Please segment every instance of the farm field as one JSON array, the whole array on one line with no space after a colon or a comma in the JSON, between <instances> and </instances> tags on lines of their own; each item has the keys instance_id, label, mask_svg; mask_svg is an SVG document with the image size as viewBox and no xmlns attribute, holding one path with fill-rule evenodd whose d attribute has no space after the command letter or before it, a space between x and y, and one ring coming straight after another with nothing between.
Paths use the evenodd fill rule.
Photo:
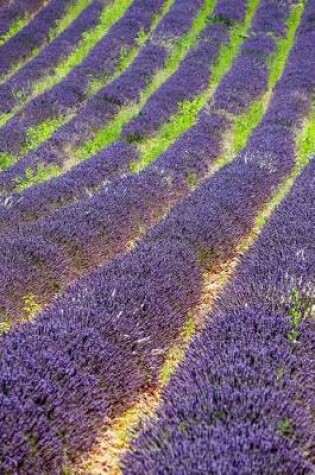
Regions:
<instances>
[{"instance_id":1,"label":"farm field","mask_svg":"<svg viewBox=\"0 0 315 475\"><path fill-rule=\"evenodd\" d=\"M0 0L0 475L313 475L315 469L315 0Z\"/></svg>"}]
</instances>

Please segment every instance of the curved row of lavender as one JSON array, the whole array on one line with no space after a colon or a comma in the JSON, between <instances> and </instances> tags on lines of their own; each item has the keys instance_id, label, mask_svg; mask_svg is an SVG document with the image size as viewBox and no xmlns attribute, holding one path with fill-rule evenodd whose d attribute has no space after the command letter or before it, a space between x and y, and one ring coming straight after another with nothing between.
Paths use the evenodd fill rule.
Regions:
<instances>
[{"instance_id":1,"label":"curved row of lavender","mask_svg":"<svg viewBox=\"0 0 315 475\"><path fill-rule=\"evenodd\" d=\"M52 27L60 20L73 0L65 0L61 2L60 0L51 0L47 5L42 8L32 21L0 48L0 76L2 76L9 72L12 67L20 61L30 56L33 50L44 45L48 38L50 29Z\"/></svg>"},{"instance_id":2,"label":"curved row of lavender","mask_svg":"<svg viewBox=\"0 0 315 475\"><path fill-rule=\"evenodd\" d=\"M6 175L12 181L12 172L16 176L17 170L21 175L30 164L43 163L56 163L61 166L70 157L69 140L74 148L79 147L93 130L98 128L111 120L122 107L126 107L129 101L138 100L140 94L148 79L148 74L153 75L157 67L161 67L160 63L164 56L162 49L149 43L144 49L132 66L119 78L101 91L87 103L71 122L59 129L52 138L36 151L32 152ZM193 97L207 87L211 73L211 68L217 56L220 46L227 40L228 26L223 24L207 27L201 36L198 44L194 50L188 54L175 74L171 76L153 96L155 104L159 104L159 110L163 111L166 119L165 90L169 92L170 98L168 102L168 115L177 108L179 104L186 97ZM36 187L33 194L30 190L25 199L23 193L22 206L27 204L28 196L40 195L47 202L52 194L57 197L54 187L62 191L70 188L63 183L88 176L82 171L86 167L92 168L92 163L96 161L102 165L107 163L107 172L98 170L93 175L98 181L94 186L117 175L127 173L129 163L137 157L137 151L121 143L118 149L122 160L121 167L117 166L117 161L114 157L104 158L110 156L108 148L87 163L76 168L65 176L46 184ZM234 2L234 11L239 12L240 1L232 0L219 0L214 15L218 17L218 12L228 20L238 16L232 13L231 7ZM85 195L88 184L83 183L83 187L77 183L71 188L73 194L77 194L79 189ZM12 208L13 202L21 203L21 199L19 195L11 198L11 207L10 215L15 214ZM183 88L178 87L176 95L174 92L180 76ZM69 201L69 196L60 196L61 200ZM114 155L117 148L114 144ZM228 8L224 9L227 3ZM125 155L128 159L124 160Z\"/></svg>"},{"instance_id":3,"label":"curved row of lavender","mask_svg":"<svg viewBox=\"0 0 315 475\"><path fill-rule=\"evenodd\" d=\"M5 35L9 30L12 25L17 21L21 19L25 16L30 16L36 13L42 6L45 2L45 0L11 0L8 5L8 0L3 0L0 4L0 36Z\"/></svg>"},{"instance_id":4,"label":"curved row of lavender","mask_svg":"<svg viewBox=\"0 0 315 475\"><path fill-rule=\"evenodd\" d=\"M286 35L286 21L291 6L297 2L291 0L277 4L269 0L261 2L254 18L252 28L248 35L249 39L244 42L241 52L231 70L220 84L214 98L215 108L234 113L242 113L254 99L266 89L267 75L267 67L266 56L274 51L277 37ZM130 143L133 139L140 142L144 138L151 135L175 113L180 101L194 99L195 91L199 92L207 86L205 76L203 88L197 86L195 68L199 65L198 72L201 67L197 62L208 62L203 56L209 57L212 65L218 53L211 52L210 45L201 44L186 59L183 65L185 75L181 69L169 79L150 99L142 110L140 115L128 123L124 130L123 135ZM246 2L236 2L232 0L226 0L218 3L213 13L209 19L210 24L214 22L205 32L206 36L204 40L214 46L219 39L221 44L230 27L243 21L246 11ZM246 87L244 84L243 74L247 77ZM239 99L242 103L238 104Z\"/></svg>"},{"instance_id":5,"label":"curved row of lavender","mask_svg":"<svg viewBox=\"0 0 315 475\"><path fill-rule=\"evenodd\" d=\"M137 152L128 145L121 142L105 149L96 156L86 162L75 167L69 172L59 178L32 188L23 193L11 196L9 203L10 208L1 208L1 218L4 223L8 220L13 221L15 225L20 225L25 212L25 219L29 221L47 213L49 208L53 209L66 203L88 196L92 189L100 186L105 182L127 172L130 162L136 160ZM245 41L238 59L224 80L224 88L219 86L216 96L224 98L229 105L234 104L234 109L237 109L238 101L243 97L243 106L247 106L266 89L267 79L267 64L271 55L274 51L276 38L271 38L271 32L276 37L278 33L285 34L285 22L288 14L290 2L277 7L277 13L271 6L269 1L265 1L258 10L254 20L253 30L249 39ZM176 81L178 81L178 73L175 73L152 97L155 109L159 103L160 117L166 116L165 90L170 96L168 112L177 105ZM65 126L56 133L51 141L32 154L37 159L51 156L51 148L56 149L57 145L50 145L54 143L67 143L69 126ZM196 74L192 74L191 68L198 66L198 58L195 53L187 56L179 70L183 83L190 84L190 80L197 81ZM213 18L224 18L232 22L239 14L239 6L234 5L234 14L232 8L233 2L227 0L218 3ZM213 39L218 36L224 38L227 27L221 24L209 27L206 31L207 35L196 48L196 52L208 48L207 40L209 36ZM99 116L95 119L95 110L98 103L95 99L79 121L76 117L72 123L92 124ZM239 70L241 66L250 75L253 90L249 91L248 84ZM108 108L112 111L113 106L101 101L102 112L101 119ZM83 126L74 126L69 124L72 130L71 141L76 128L80 137ZM213 62L217 49L212 45L209 63ZM145 107L135 122L140 121L142 116L148 116ZM234 95L234 81L238 78L238 94ZM9 231L10 227L5 224L2 228L4 233ZM271 9L273 16L267 17L265 12ZM180 92L184 94L190 92L183 88ZM238 107L238 113L243 112L244 108ZM274 23L275 12L278 21ZM137 69L141 71L141 62ZM263 17L264 23L258 20ZM171 100L172 95L176 100Z\"/></svg>"},{"instance_id":6,"label":"curved row of lavender","mask_svg":"<svg viewBox=\"0 0 315 475\"><path fill-rule=\"evenodd\" d=\"M152 95L139 115L129 123L124 129L123 134L128 142L139 141L153 134L177 112L179 106L183 101L192 99L205 90L211 80L211 70L216 61L219 51L223 44L229 42L229 30L237 23L242 23L245 17L246 11L247 1L223 0L217 2L213 12L208 19L209 24L202 34L197 45L186 57L177 71Z\"/></svg>"},{"instance_id":7,"label":"curved row of lavender","mask_svg":"<svg viewBox=\"0 0 315 475\"><path fill-rule=\"evenodd\" d=\"M176 208L165 221L156 227L131 253L114 260L109 264L77 282L33 323L21 326L3 337L0 342L0 445L2 469L12 473L27 474L58 474L68 459L73 460L81 450L89 448L104 420L118 414L128 406L140 389L154 383L164 356L200 297L203 270L206 264L204 256L214 255L213 262L217 264L231 253L231 249L252 227L255 213L265 200L269 200L271 192L294 159L293 136L288 139L288 157L285 150L277 154L278 134L270 144L255 134L256 150L263 152L262 147L274 147L273 168L267 167L265 160L255 163L239 158L237 170L227 167ZM275 104L279 101L289 101L291 96L307 96L309 103L311 94L303 80L312 66L302 53L314 36L314 31L307 32L308 26L314 28L307 12L285 77L287 89L279 87L269 110L271 115L276 112ZM164 198L161 188L152 201ZM306 117L305 109L299 108L298 117ZM83 242L86 237L85 230L81 228L80 237ZM250 208L248 198L254 200ZM91 227L96 223L94 215ZM288 132L293 135L293 127Z\"/></svg>"},{"instance_id":8,"label":"curved row of lavender","mask_svg":"<svg viewBox=\"0 0 315 475\"><path fill-rule=\"evenodd\" d=\"M190 130L154 164L139 175L116 180L90 199L65 207L27 227L21 225L21 234L4 237L1 242L1 297L2 313L12 320L23 305L23 297L31 292L41 302L49 300L55 292L75 277L125 251L129 241L140 237L142 233L157 222L173 206L189 193L187 177L193 171L201 181L212 161L222 153L222 138L229 125L224 117L204 111L195 127ZM252 225L254 217L262 203L269 199L275 185L279 183L290 169L294 160L294 128L284 130L280 136L278 127L267 127L268 114L261 126L257 129L242 156L205 183L197 192L174 211L166 222L180 224L179 236L184 228L194 236L201 255L204 242L208 240L206 252L216 255L222 249L230 250ZM308 102L300 112L302 118L306 114L313 88L309 90L303 85L296 85L296 78L305 78L310 72L310 65L300 53L303 49L296 48L292 53L287 73L282 80L287 83L286 78L291 78L292 84L283 89L279 87L279 97L275 96L270 108L270 115L276 104L280 110L282 101L290 102L291 97L300 97L300 104L304 105L304 95ZM247 156L256 151L258 146L264 155L263 159L254 163L248 162ZM221 208L226 205L237 214L237 223L231 223L232 218L227 210ZM203 216L203 201L208 201L213 207L204 209L207 215ZM116 148L117 155L123 152L123 146L118 144L109 150ZM218 227L225 218L221 225L224 231L222 235L217 235ZM311 44L304 39L305 49ZM248 205L245 218L241 216ZM189 227L185 220L195 224ZM201 241L198 241L199 224ZM225 200L222 205L222 193ZM239 195L239 201L233 199ZM285 149L287 156L282 155ZM269 173L270 166L273 173Z\"/></svg>"},{"instance_id":9,"label":"curved row of lavender","mask_svg":"<svg viewBox=\"0 0 315 475\"><path fill-rule=\"evenodd\" d=\"M9 113L12 108L20 104L20 101L17 96L22 93L26 97L30 93L35 82L52 72L55 66L59 63L76 48L81 39L83 34L96 26L104 6L104 0L95 0L71 23L71 25L53 41L41 49L39 54L33 59L28 62L4 83L0 85L0 113Z\"/></svg>"},{"instance_id":10,"label":"curved row of lavender","mask_svg":"<svg viewBox=\"0 0 315 475\"><path fill-rule=\"evenodd\" d=\"M61 167L77 150L91 135L94 131L103 127L113 119L122 108L139 100L141 93L153 75L162 65L158 63L165 54L161 48L156 45L154 39L143 50L137 59L127 71L116 80L93 97L73 120L55 133L51 140L45 144L39 149L25 158L25 163L55 163ZM207 87L211 70L219 51L220 46L228 40L228 26L214 27L206 25L195 48L189 51L177 70L151 97L148 102L155 100L160 112L164 109L164 119L167 120L176 111L183 100L193 98ZM218 0L216 10L221 11L228 0ZM243 7L239 10L245 12L245 5L247 0L238 1L238 7ZM170 91L166 106L165 90ZM157 65L148 64L148 58ZM71 150L68 146L70 136ZM229 0L229 5L236 1ZM157 129L161 122L156 122ZM186 9L187 15L191 14ZM150 71L150 77L146 77ZM186 5L182 4L183 10ZM146 134L144 130L144 138Z\"/></svg>"},{"instance_id":11,"label":"curved row of lavender","mask_svg":"<svg viewBox=\"0 0 315 475\"><path fill-rule=\"evenodd\" d=\"M315 159L298 179L290 195L275 213L252 249L248 252L214 311L210 314L208 326L193 343L184 361L164 392L164 403L158 411L157 421L148 424L125 458L123 471L124 475L159 474L273 475L277 474L312 475L315 468L314 372L315 322L311 317L312 305L314 312L315 260ZM292 321L297 315L303 322L298 328L299 337L293 338Z\"/></svg>"},{"instance_id":12,"label":"curved row of lavender","mask_svg":"<svg viewBox=\"0 0 315 475\"><path fill-rule=\"evenodd\" d=\"M53 118L68 114L81 104L88 96L87 85L90 77L103 77L114 73L123 48L129 49L136 44L138 36L141 31L148 32L153 18L162 8L164 0L135 0L131 5L126 13L111 29L104 39L97 44L81 64L73 68L64 80L56 86L35 98L19 113L0 129L0 150L17 156L24 144L28 128ZM162 40L178 39L189 30L194 17L203 4L203 0L198 0L192 3L187 0L176 0L171 9L154 33L146 47L141 50L141 58L136 62L142 65L144 79L136 77L128 84L131 97L136 97L157 68L162 67L168 54L168 49ZM25 168L30 166L34 160L43 153L48 162L54 152L54 147L50 150L47 145L7 171L0 180L1 189L7 189L8 185L15 186L9 181L20 175L24 176ZM102 102L107 101L105 92L103 97L101 89L90 106L95 108L94 115L98 117L98 110L101 106ZM63 139L65 135L70 142L69 129L62 130L55 143ZM176 22L176 27L172 32L169 25Z\"/></svg>"}]
</instances>

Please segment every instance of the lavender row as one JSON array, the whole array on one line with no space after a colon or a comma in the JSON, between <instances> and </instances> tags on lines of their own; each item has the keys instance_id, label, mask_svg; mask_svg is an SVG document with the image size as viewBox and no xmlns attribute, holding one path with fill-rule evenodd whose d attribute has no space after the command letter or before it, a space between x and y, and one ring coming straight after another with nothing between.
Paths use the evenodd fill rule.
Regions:
<instances>
[{"instance_id":1,"label":"lavender row","mask_svg":"<svg viewBox=\"0 0 315 475\"><path fill-rule=\"evenodd\" d=\"M125 259L116 261L104 270L95 273L68 291L50 310L43 313L35 324L27 324L1 338L0 385L0 469L5 473L52 475L61 473L61 467L81 452L90 448L101 426L107 421L127 408L139 391L155 383L163 358L187 317L188 310L197 302L200 288L200 275L194 259L188 255L184 247L167 243L144 245ZM191 281L187 288L187 274Z\"/></svg>"},{"instance_id":2,"label":"lavender row","mask_svg":"<svg viewBox=\"0 0 315 475\"><path fill-rule=\"evenodd\" d=\"M14 195L9 199L5 198L6 205L0 208L2 227L2 233L8 233L15 229L22 228L24 224L50 213L57 208L65 205L72 201L87 198L90 193L103 186L118 175L122 175L127 172L130 162L137 160L137 151L128 144L124 144L120 142L106 149L91 159L75 167L63 176L49 182L35 186L21 194ZM210 118L207 114L201 113L196 125L171 147L157 162L155 168L159 173L165 168L170 168L178 183L180 177L186 182L192 174L198 182L205 174L210 164L218 155L220 149L216 143L217 139L217 128L225 132L228 126L227 120L221 118L214 112ZM270 39L270 33L280 30L279 22L285 23L288 11L282 7L282 13L281 20L267 32L264 38L259 31L257 36L247 39L240 54L241 58L250 56L253 68L257 73L255 78L259 85L255 89L257 96L252 95L246 101L257 99L263 91L261 87L262 70L267 77L266 65L274 49L274 40ZM247 80L243 75L243 82L242 93L247 97ZM241 96L233 96L230 103L237 106ZM218 11L222 12L221 2L217 6ZM233 76L234 66L233 67L227 77ZM260 15L265 16L264 9L260 9ZM266 76L263 83L266 90L267 80ZM43 146L47 156L49 156L47 147ZM146 180L146 172L141 179ZM238 68L239 60L234 67ZM230 84L228 90L233 91ZM92 117L87 121L90 125ZM92 108L95 116L95 108ZM185 150L185 154L183 158L183 150ZM212 112L216 107L212 107Z\"/></svg>"},{"instance_id":3,"label":"lavender row","mask_svg":"<svg viewBox=\"0 0 315 475\"><path fill-rule=\"evenodd\" d=\"M115 99L115 93L124 98L124 102L139 99L140 93L153 76L157 70L163 67L168 54L165 48L149 42L141 51L139 55L130 67L114 82L100 91L83 105L78 116L59 129L50 140L46 142L36 150L29 153L12 167L2 174L0 181L2 190L8 192L15 187L16 181L25 177L26 170L35 169L38 163L54 164L65 165L67 160L71 161L71 150L76 144L90 133L96 125L113 118L123 104L123 100ZM15 134L23 136L27 129L21 128ZM23 143L19 143L16 148L21 147ZM14 124L10 124L9 128L13 127ZM10 139L14 139L11 133Z\"/></svg>"},{"instance_id":4,"label":"lavender row","mask_svg":"<svg viewBox=\"0 0 315 475\"><path fill-rule=\"evenodd\" d=\"M267 66L264 62L266 56L274 51L276 37L280 34L284 35L286 31L285 20L289 13L292 1L276 5L270 0L262 3L254 18L252 31L249 40L245 41L240 54L230 73L221 82L215 95L215 106L233 113L243 112L254 99L266 88L267 72ZM128 139L139 141L147 135L152 133L175 113L179 101L192 99L194 90L198 91L198 87L193 87L196 81L195 72L197 67L196 56L200 62L204 63L203 53L209 56L210 45L201 44L199 48L187 57L185 67L187 72L184 76L181 70L157 92L148 102L139 116L134 119L125 127L124 132ZM245 14L245 3L239 4L237 9L232 0L223 2L219 2L209 22L222 25L217 26L217 34L222 35L227 31L227 27L234 25L238 21L242 21ZM215 35L216 29L210 26L209 31ZM215 44L215 38L204 39ZM241 106L237 103L237 99L244 101ZM261 62L257 52L261 48ZM244 74L247 78L247 83L243 81Z\"/></svg>"},{"instance_id":5,"label":"lavender row","mask_svg":"<svg viewBox=\"0 0 315 475\"><path fill-rule=\"evenodd\" d=\"M8 113L15 106L19 104L18 94L23 93L24 97L31 92L34 82L49 74L57 64L74 50L85 32L95 27L99 19L101 12L104 7L104 2L101 0L97 0L87 7L75 21L61 34L51 43L43 48L37 56L30 61L3 84L0 85L0 113Z\"/></svg>"},{"instance_id":6,"label":"lavender row","mask_svg":"<svg viewBox=\"0 0 315 475\"><path fill-rule=\"evenodd\" d=\"M31 15L37 12L42 6L45 2L45 0L13 0L8 6L6 0L4 0L2 5L1 1L0 4L1 8L0 15L0 34L1 36L7 33L11 25L15 22L22 18L23 15Z\"/></svg>"},{"instance_id":7,"label":"lavender row","mask_svg":"<svg viewBox=\"0 0 315 475\"><path fill-rule=\"evenodd\" d=\"M314 319L308 319L314 301L315 268L314 229L315 207L315 162L314 160L297 181L290 195L272 217L253 249L248 252L209 319L209 323L201 335L194 342L185 360L164 393L164 403L158 413L158 421L151 423L141 434L124 460L123 474L182 474L187 473L228 474L312 474L314 470L314 421L310 416L314 408L313 386L315 334ZM299 328L300 336L297 342L292 343L292 315L307 319Z\"/></svg>"},{"instance_id":8,"label":"lavender row","mask_svg":"<svg viewBox=\"0 0 315 475\"><path fill-rule=\"evenodd\" d=\"M209 18L209 25L204 31L197 45L186 57L177 71L152 95L139 115L128 123L124 129L123 133L127 141L140 141L147 136L152 134L175 114L180 104L185 100L191 100L196 96L206 89L211 79L211 69L217 58L221 46L229 41L229 29L237 22L242 22L245 16L247 1L237 2L234 0L222 0L217 3L212 15Z\"/></svg>"},{"instance_id":9,"label":"lavender row","mask_svg":"<svg viewBox=\"0 0 315 475\"><path fill-rule=\"evenodd\" d=\"M166 42L170 40L176 40L176 38L179 38L186 34L190 27L192 23L193 19L196 15L198 11L202 6L203 2L198 0L197 2L190 2L187 0L182 0L180 1L175 1L171 9L171 15L168 15L163 21L157 28L153 36L153 40L156 42Z\"/></svg>"},{"instance_id":10,"label":"lavender row","mask_svg":"<svg viewBox=\"0 0 315 475\"><path fill-rule=\"evenodd\" d=\"M122 107L126 107L129 103L139 100L141 92L157 70L162 67L166 57L166 49L149 42L129 69L116 80L93 97L69 123L59 129L50 140L37 150L27 155L14 169L10 170L9 174L19 172L19 176L32 164L39 163L56 163L62 167L72 154L71 149L78 149L89 137L92 131L98 129L114 118ZM198 46L185 58L178 70L153 96L158 108L165 111L165 119L167 114L165 106L164 90L173 91L172 102L168 100L168 112L175 111L179 104L185 97L192 98L208 86L209 78L209 69L214 62L222 43L227 41L228 26L212 27L207 28L201 36ZM174 95L174 85L177 91Z\"/></svg>"},{"instance_id":11,"label":"lavender row","mask_svg":"<svg viewBox=\"0 0 315 475\"><path fill-rule=\"evenodd\" d=\"M62 82L52 89L35 98L0 131L0 148L2 152L6 152L16 155L20 152L26 137L26 133L29 128L45 121L52 117L66 115L88 98L87 84L90 77L100 78L113 73L124 46L128 49L135 45L140 31L149 31L153 16L162 8L163 0L135 0L124 16L110 31L102 41L97 44L92 51L80 65L74 68L71 72ZM182 23L188 30L193 20L195 14L202 5L202 0L198 0L188 7L188 0L177 0L166 17L162 19L160 27L162 29L164 22L168 23L171 17L176 25L179 8L184 11L186 16L182 19ZM155 31L150 44L145 49L149 51L142 52L144 62L148 62L148 57L159 51L161 56L160 62L163 63L168 48L158 45L159 37ZM111 87L129 87L130 95L135 86L135 96L137 96L138 90L145 83L137 78L137 82L133 83L128 75L124 74ZM89 103L91 108L110 101L102 90ZM72 133L72 128L63 129L64 134ZM8 172L8 176L14 172L14 168ZM137 65L142 64L138 57ZM35 158L31 156L30 163ZM145 71L147 76L150 71ZM178 38L173 35L174 39Z\"/></svg>"},{"instance_id":12,"label":"lavender row","mask_svg":"<svg viewBox=\"0 0 315 475\"><path fill-rule=\"evenodd\" d=\"M20 250L26 236L34 236L65 254L71 261L71 271L84 272L90 268L112 258L117 254L124 251L129 241L138 237L141 233L160 219L169 207L173 206L188 193L189 189L186 179L191 171L202 176L213 159L222 152L222 134L228 127L227 121L220 116L204 112L196 126L185 134L183 138L142 174L116 180L89 200L68 206L23 229L24 238L17 236L9 238L13 250L7 251L5 239L1 247L5 256L1 265L3 272L3 314L9 314L12 318L21 307L22 297L27 293L32 293L40 300L47 298L44 268L42 278L30 272L19 276L21 287L16 284L17 267L10 267L13 252L22 262L25 258ZM224 256L228 258L239 241L251 228L257 211L272 195L274 187L278 185L290 170L294 161L294 136L295 130L279 126L265 126L268 114L261 126L257 129L240 157L209 180L193 195L176 208L170 215L153 233L154 239L171 234L173 239L183 240L184 234L201 256L211 256L212 266ZM289 65L288 69L293 83L309 74L311 66L300 53L309 48L312 38L302 35L298 42L299 46L289 63L294 64L295 55L298 59L295 69ZM309 91L302 82L303 87L287 88L281 92L283 101L290 102L291 96L297 96L305 107L304 96L310 101L313 89ZM299 110L302 118L306 115L308 108ZM65 285L68 281L61 275L60 281ZM275 96L269 109L273 111L273 102L278 100ZM34 214L37 209L34 202ZM14 297L7 299L14 292Z\"/></svg>"},{"instance_id":13,"label":"lavender row","mask_svg":"<svg viewBox=\"0 0 315 475\"><path fill-rule=\"evenodd\" d=\"M10 68L31 54L33 49L40 47L45 44L48 38L50 28L54 26L59 19L63 16L72 0L68 0L61 2L58 0L52 0L48 5L44 7L32 21L0 49L0 76L1 76L10 71Z\"/></svg>"},{"instance_id":14,"label":"lavender row","mask_svg":"<svg viewBox=\"0 0 315 475\"><path fill-rule=\"evenodd\" d=\"M90 446L105 416L111 417L125 408L127 393L131 401L139 389L154 382L165 353L180 330L188 313L200 297L201 277L205 263L205 246L214 251L211 240L223 219L229 219L230 227L226 225L221 234L222 251L221 260L226 258L225 230L233 246L235 229L239 239L246 231L251 219L243 220L243 234L239 222L238 209L234 209L233 200L237 208L242 208L248 195L240 190L241 196L229 191L229 185L236 186L237 180L231 168L225 167L217 180L215 189L211 187L212 179L175 209L167 219L149 234L133 252L116 260L75 284L32 324L25 325L5 336L0 343L1 355L1 437L2 465L8 472L19 469L20 473L57 473L62 463L62 453L66 452L71 460L79 451ZM294 157L294 147L289 140L289 157L284 149L275 171L276 160L271 174L275 185L282 170L286 170ZM243 172L260 171L258 182L263 186L262 178L270 174L269 169L260 169L261 162L251 165L243 159ZM80 241L86 241L86 231L90 232L97 223L92 207L86 217L91 227L85 229L81 228ZM305 54L299 54L300 63L299 76L306 73ZM216 203L219 214L214 216L211 203L219 192ZM164 194L159 185L159 195L151 197L152 203L163 198ZM121 219L121 225L130 218L127 207ZM190 219L194 212L199 216L199 221ZM103 207L112 206L103 198ZM247 186L251 199L253 189ZM139 195L134 197L136 202L142 194L139 189ZM139 218L145 213L139 209ZM152 194L155 189L148 184ZM117 194L123 196L123 188ZM134 225L141 226L139 219Z\"/></svg>"}]
</instances>

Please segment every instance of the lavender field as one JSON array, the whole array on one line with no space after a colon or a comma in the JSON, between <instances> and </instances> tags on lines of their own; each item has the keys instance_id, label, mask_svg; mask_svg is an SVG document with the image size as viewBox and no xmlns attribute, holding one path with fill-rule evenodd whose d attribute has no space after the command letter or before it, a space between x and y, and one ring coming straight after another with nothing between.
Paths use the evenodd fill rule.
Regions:
<instances>
[{"instance_id":1,"label":"lavender field","mask_svg":"<svg viewBox=\"0 0 315 475\"><path fill-rule=\"evenodd\" d=\"M0 475L315 475L315 0L0 0Z\"/></svg>"}]
</instances>

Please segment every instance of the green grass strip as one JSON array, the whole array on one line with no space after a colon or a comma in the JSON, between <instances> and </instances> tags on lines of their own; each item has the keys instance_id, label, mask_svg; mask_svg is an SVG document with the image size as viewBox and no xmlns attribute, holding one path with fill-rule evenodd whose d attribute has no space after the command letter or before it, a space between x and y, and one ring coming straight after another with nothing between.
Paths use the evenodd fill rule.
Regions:
<instances>
[{"instance_id":1,"label":"green grass strip","mask_svg":"<svg viewBox=\"0 0 315 475\"><path fill-rule=\"evenodd\" d=\"M216 0L205 0L203 7L197 15L194 20L190 31L173 46L173 50L164 68L158 72L141 97L140 102L123 109L117 116L113 124L98 131L95 138L91 141L87 141L83 146L74 153L74 165L87 158L98 150L102 148L105 140L105 145L111 143L116 140L119 136L123 127L132 117L136 116L152 94L176 71L179 65L189 51L197 42L200 34L206 26L209 15L215 7ZM51 170L48 166L45 174L42 167L38 171L38 175L31 170L27 171L29 176L25 179L17 181L16 191L20 191L33 185L57 176L56 167ZM117 78L123 71L127 69L137 56L139 51L139 47L132 49L128 54L122 51L122 59L117 71L111 81ZM141 32L138 37L138 44L142 47L149 38L161 19L161 15L157 15L148 34ZM17 161L15 157L6 155L3 158L3 164L7 168ZM170 9L175 0L167 0L164 5L162 11L162 18ZM97 79L90 87L90 91L95 93L104 85ZM28 150L35 148L36 142L32 146L28 146ZM60 169L59 176L64 172ZM1 168L1 156L0 158L0 170ZM50 125L46 128L51 130Z\"/></svg>"},{"instance_id":2,"label":"green grass strip","mask_svg":"<svg viewBox=\"0 0 315 475\"><path fill-rule=\"evenodd\" d=\"M51 29L48 35L48 42L42 47L45 47L53 41L70 26L73 21L81 14L83 10L91 4L93 0L82 0L77 3L71 4L65 14L61 19L57 21L55 26L51 28ZM41 48L34 48L32 52L31 56L22 60L14 65L9 73L3 76L0 80L0 85L6 81L18 71L27 64L34 59L41 52ZM22 102L23 96L22 90L21 93L17 92L17 97L20 97ZM1 124L2 117L6 117L1 115L0 120Z\"/></svg>"},{"instance_id":3,"label":"green grass strip","mask_svg":"<svg viewBox=\"0 0 315 475\"><path fill-rule=\"evenodd\" d=\"M84 160L97 153L104 147L112 143L118 139L124 126L133 118L138 115L141 110L149 99L165 82L172 74L174 74L190 49L194 47L197 43L200 35L207 25L207 20L215 6L216 0L205 0L204 5L195 18L191 28L188 33L181 38L173 47L173 49L163 69L158 71L152 81L141 95L139 102L122 109L112 123L98 130L92 139L88 141L80 148L75 153L78 161Z\"/></svg>"},{"instance_id":4,"label":"green grass strip","mask_svg":"<svg viewBox=\"0 0 315 475\"><path fill-rule=\"evenodd\" d=\"M30 20L30 16L27 15L21 18L20 18L13 23L9 29L4 35L0 36L0 46L4 45L4 44L12 38L18 33L27 25Z\"/></svg>"},{"instance_id":5,"label":"green grass strip","mask_svg":"<svg viewBox=\"0 0 315 475\"><path fill-rule=\"evenodd\" d=\"M60 83L71 71L74 67L79 65L87 56L96 45L107 33L112 26L124 15L133 0L114 0L110 6L105 6L101 14L99 23L96 27L84 33L82 39L76 49L70 53L67 57L57 65L52 73L34 84L31 92L25 97L22 92L17 94L19 99L19 104L15 107L7 114L0 115L0 127L4 126L6 123L28 103L37 96L45 92ZM72 5L65 17L61 22L64 29L69 26L84 8L91 3L91 0L83 0ZM58 24L50 35L56 38L55 30L61 34L61 28ZM12 74L26 64L26 63L19 65ZM29 61L35 57L41 50L37 50L35 54ZM74 11L76 15L74 18Z\"/></svg>"},{"instance_id":6,"label":"green grass strip","mask_svg":"<svg viewBox=\"0 0 315 475\"><path fill-rule=\"evenodd\" d=\"M136 40L136 45L128 50L123 50L121 54L120 60L113 74L100 78L92 78L88 87L89 96L93 96L101 89L118 78L134 61L137 57L142 48L148 40L162 19L169 11L175 0L166 0L159 14L154 15L151 26L148 32L140 31ZM73 118L75 114L72 112L66 116L62 116L58 118L51 119L29 129L27 133L26 143L23 149L24 154L39 147L43 143L50 138L55 131Z\"/></svg>"},{"instance_id":7,"label":"green grass strip","mask_svg":"<svg viewBox=\"0 0 315 475\"><path fill-rule=\"evenodd\" d=\"M177 140L183 133L196 124L200 112L212 96L224 76L232 65L234 59L239 51L247 30L250 25L258 5L258 1L254 1L250 4L244 24L235 26L231 34L231 42L223 47L214 68L211 81L207 90L192 101L186 101L182 104L181 109L170 121L166 123L154 137L150 138L139 144L139 152L140 160L130 165L133 172L138 172L151 163ZM254 102L245 114L233 119L234 125L233 153L235 154L244 147L251 133L259 123L265 111L275 85L282 75L288 56L294 44L295 35L300 22L303 11L303 4L293 7L287 23L287 36L277 41L277 49L270 61L269 69L268 92L263 98Z\"/></svg>"},{"instance_id":8,"label":"green grass strip","mask_svg":"<svg viewBox=\"0 0 315 475\"><path fill-rule=\"evenodd\" d=\"M178 137L196 123L198 115L209 99L218 85L217 81L224 76L232 64L233 60L240 48L243 39L258 6L258 1L253 0L248 11L243 25L234 27L233 31L236 45L229 44L222 47L221 52L214 68L213 76L217 78L215 84L211 81L207 91L191 101L185 101L182 105L181 111L170 121L160 129L159 134L155 137L148 139L145 143L140 145L140 160L131 164L131 172L136 173L140 172L160 154L176 141ZM303 5L298 3L292 10L287 22L287 36L278 41L276 50L270 62L269 69L268 89L262 97L253 103L245 113L232 119L232 130L231 139L224 154L216 160L215 169L216 171L230 162L235 156L246 144L251 133L259 124L269 104L274 87L282 75L288 56L294 44L295 35L303 13ZM92 141L85 143L80 152L75 155L76 160L78 156L80 161L86 159L104 147L104 140L106 146L118 139L122 129L129 120L139 113L143 105L137 104L122 110L111 124L102 130L99 143L97 137ZM56 169L51 170L47 167L45 181L58 175ZM32 180L28 180L18 185L20 190L32 185ZM226 49L234 51L234 56L223 54ZM277 70L277 74L270 75L275 66ZM192 188L196 185L195 180L192 179ZM39 175L43 178L44 173L41 169ZM36 175L32 179L37 181ZM277 66L280 62L281 67Z\"/></svg>"},{"instance_id":9,"label":"green grass strip","mask_svg":"<svg viewBox=\"0 0 315 475\"><path fill-rule=\"evenodd\" d=\"M89 96L96 94L102 88L106 86L118 78L129 67L139 54L142 48L150 38L153 33L161 21L171 8L175 0L165 0L162 8L160 12L154 15L151 26L148 32L140 31L137 38L135 46L127 50L122 51L120 60L113 74L102 78L92 78L89 87ZM17 159L29 152L36 149L51 137L57 129L69 122L76 114L72 112L66 116L51 119L28 129L25 143L23 147L22 154L17 157L7 153L0 154L0 170L3 171L7 169L15 163ZM39 165L37 172L32 169L26 169L26 178L17 182L16 190L21 191L26 188L38 183L57 176L60 171L57 165L47 167Z\"/></svg>"}]
</instances>

